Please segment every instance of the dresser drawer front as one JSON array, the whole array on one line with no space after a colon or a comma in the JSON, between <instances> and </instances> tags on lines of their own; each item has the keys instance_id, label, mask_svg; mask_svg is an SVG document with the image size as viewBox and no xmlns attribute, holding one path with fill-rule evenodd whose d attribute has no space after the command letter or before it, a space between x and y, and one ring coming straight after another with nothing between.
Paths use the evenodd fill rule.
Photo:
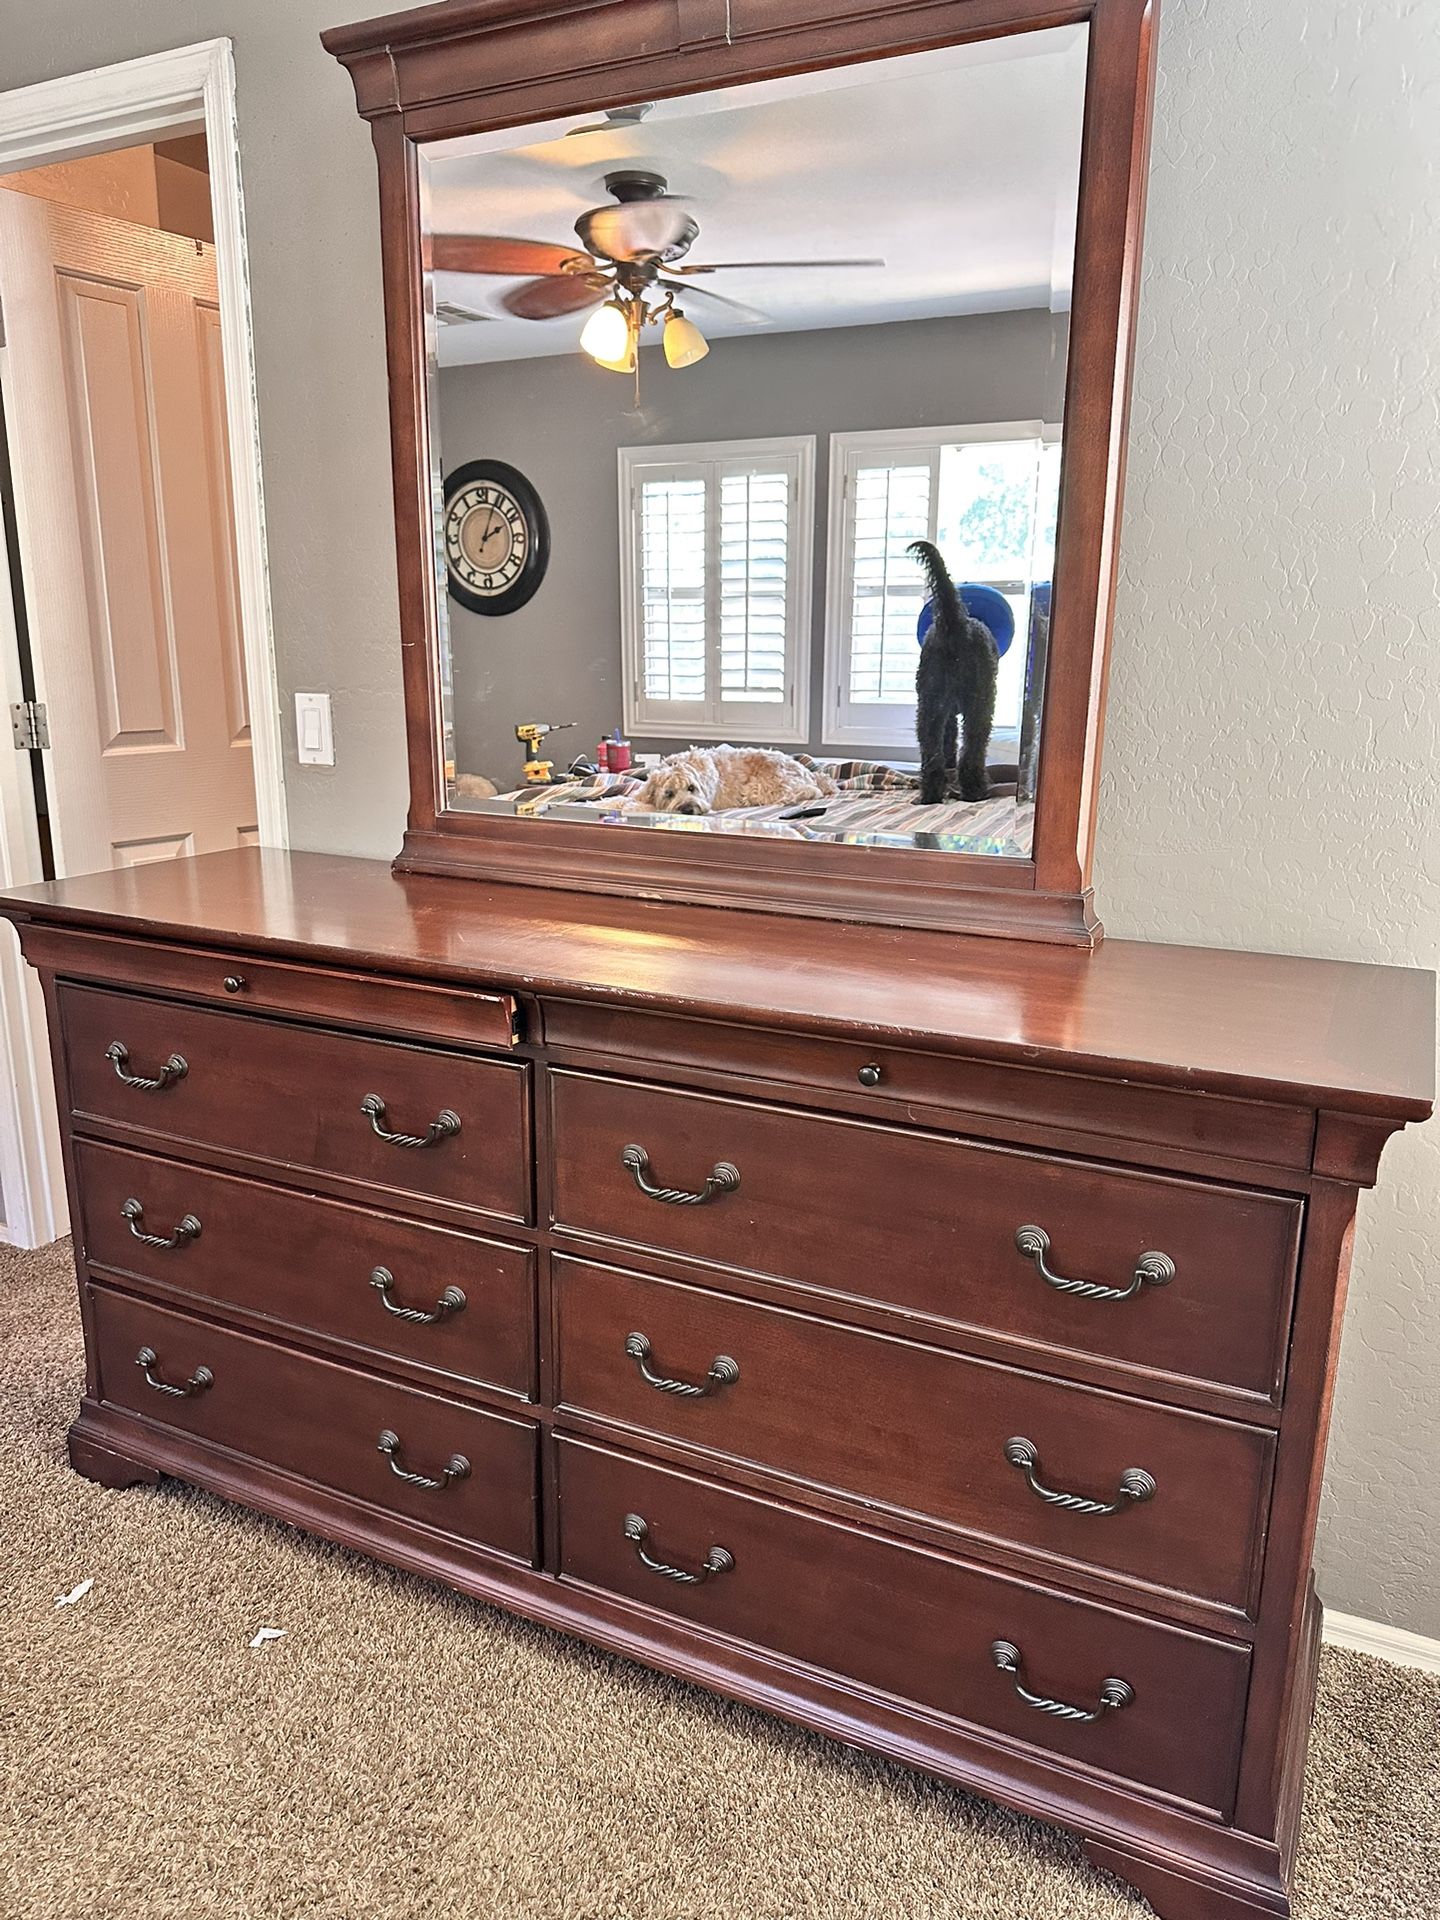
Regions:
<instances>
[{"instance_id":1,"label":"dresser drawer front","mask_svg":"<svg viewBox=\"0 0 1440 1920\"><path fill-rule=\"evenodd\" d=\"M1232 1805L1249 1662L1248 1649L1081 1601L581 1441L562 1437L558 1450L561 1576L596 1586L1058 1756L1093 1766L1224 1816ZM1134 1698L1089 1724L1071 1723L1025 1705L991 1653L997 1641L1019 1650L1022 1683L1033 1693L1093 1711L1107 1679L1123 1680ZM719 1567L697 1583L683 1583L645 1564L642 1554L685 1575Z\"/></svg>"},{"instance_id":2,"label":"dresser drawer front","mask_svg":"<svg viewBox=\"0 0 1440 1920\"><path fill-rule=\"evenodd\" d=\"M281 1179L310 1169L354 1181L368 1194L432 1196L497 1217L527 1222L531 1218L527 1066L218 1012L147 998L62 986L60 993L71 1106L76 1120L117 1123L155 1140L191 1143L244 1155ZM417 1140L429 1136L432 1144L410 1147L380 1136L376 1127ZM361 1105L372 1095L384 1105L373 1122ZM165 1082L160 1087L133 1087L121 1075ZM167 1062L183 1060L183 1073L169 1075ZM121 1061L107 1056L116 1042L125 1050Z\"/></svg>"},{"instance_id":3,"label":"dresser drawer front","mask_svg":"<svg viewBox=\"0 0 1440 1920\"><path fill-rule=\"evenodd\" d=\"M489 1547L531 1565L536 1560L536 1430L531 1424L383 1380L101 1287L91 1287L101 1400L431 1527ZM422 1487L400 1477L398 1469L441 1483ZM381 1435L393 1436L395 1446L382 1452Z\"/></svg>"},{"instance_id":4,"label":"dresser drawer front","mask_svg":"<svg viewBox=\"0 0 1440 1920\"><path fill-rule=\"evenodd\" d=\"M555 1260L559 1404L884 1507L1244 1611L1250 1607L1269 1486L1273 1436L1260 1429L1158 1406L694 1288L569 1259Z\"/></svg>"},{"instance_id":5,"label":"dresser drawer front","mask_svg":"<svg viewBox=\"0 0 1440 1920\"><path fill-rule=\"evenodd\" d=\"M519 1038L520 1011L513 995L360 974L333 967L299 966L253 954L246 955L106 936L73 928L33 928L29 935L32 963L54 968L60 977L194 997L232 1006L387 1030L475 1046L509 1050Z\"/></svg>"},{"instance_id":6,"label":"dresser drawer front","mask_svg":"<svg viewBox=\"0 0 1440 1920\"><path fill-rule=\"evenodd\" d=\"M370 1356L393 1357L527 1398L534 1397L535 1256L528 1250L84 1139L76 1141L84 1256L91 1264L344 1343ZM200 1231L176 1232L187 1219Z\"/></svg>"},{"instance_id":7,"label":"dresser drawer front","mask_svg":"<svg viewBox=\"0 0 1440 1920\"><path fill-rule=\"evenodd\" d=\"M996 1331L1053 1353L1060 1349L1272 1396L1278 1385L1294 1271L1301 1203L1281 1197L976 1144L951 1138L570 1072L552 1072L555 1219L560 1227L788 1281L841 1298L892 1306L943 1324ZM1044 1231L1051 1277L1130 1293L1126 1298L1096 1298L1054 1286L1017 1246L1017 1231L1030 1225ZM1161 1251L1176 1270L1167 1285L1136 1278L1142 1258ZM704 1197L699 1203L677 1204L641 1191L641 1184ZM625 1160L627 1146L646 1156L638 1176Z\"/></svg>"}]
</instances>

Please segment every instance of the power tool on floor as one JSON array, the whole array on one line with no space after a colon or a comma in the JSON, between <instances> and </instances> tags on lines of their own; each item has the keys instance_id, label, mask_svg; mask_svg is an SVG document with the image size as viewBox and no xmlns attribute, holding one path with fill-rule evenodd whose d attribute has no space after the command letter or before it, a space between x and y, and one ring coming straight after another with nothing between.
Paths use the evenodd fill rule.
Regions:
<instances>
[{"instance_id":1,"label":"power tool on floor","mask_svg":"<svg viewBox=\"0 0 1440 1920\"><path fill-rule=\"evenodd\" d=\"M561 723L520 723L515 726L515 736L525 747L524 780L527 785L553 785L553 761L540 755L540 742L551 733L572 728L576 722Z\"/></svg>"}]
</instances>

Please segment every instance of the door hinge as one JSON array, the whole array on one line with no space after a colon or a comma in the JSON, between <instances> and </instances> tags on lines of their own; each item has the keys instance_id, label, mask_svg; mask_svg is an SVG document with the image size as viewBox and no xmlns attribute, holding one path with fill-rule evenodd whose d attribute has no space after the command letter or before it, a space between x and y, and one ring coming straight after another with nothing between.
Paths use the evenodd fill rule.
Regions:
<instances>
[{"instance_id":1,"label":"door hinge","mask_svg":"<svg viewBox=\"0 0 1440 1920\"><path fill-rule=\"evenodd\" d=\"M51 744L47 712L44 704L35 700L11 704L12 732L15 749L19 751L49 748Z\"/></svg>"}]
</instances>

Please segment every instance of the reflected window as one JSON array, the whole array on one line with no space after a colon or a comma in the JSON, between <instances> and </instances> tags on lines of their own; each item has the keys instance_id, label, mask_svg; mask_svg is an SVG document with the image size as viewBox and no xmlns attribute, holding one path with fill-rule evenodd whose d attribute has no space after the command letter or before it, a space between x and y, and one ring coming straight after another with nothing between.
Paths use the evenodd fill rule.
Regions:
<instances>
[{"instance_id":1,"label":"reflected window","mask_svg":"<svg viewBox=\"0 0 1440 1920\"><path fill-rule=\"evenodd\" d=\"M624 718L627 732L730 741L748 732L776 742L806 738L813 505L814 438L619 450Z\"/></svg>"},{"instance_id":2,"label":"reflected window","mask_svg":"<svg viewBox=\"0 0 1440 1920\"><path fill-rule=\"evenodd\" d=\"M937 544L956 583L992 587L1008 601L1022 645L1010 645L1001 657L994 733L1019 737L1024 716L1026 647L1035 597L1048 592L1053 560L1060 466L1060 429L1037 422L837 435L832 437L830 520L831 582L827 644L827 744L889 748L913 740L919 617L926 598L919 569L908 548L917 539Z\"/></svg>"}]
</instances>

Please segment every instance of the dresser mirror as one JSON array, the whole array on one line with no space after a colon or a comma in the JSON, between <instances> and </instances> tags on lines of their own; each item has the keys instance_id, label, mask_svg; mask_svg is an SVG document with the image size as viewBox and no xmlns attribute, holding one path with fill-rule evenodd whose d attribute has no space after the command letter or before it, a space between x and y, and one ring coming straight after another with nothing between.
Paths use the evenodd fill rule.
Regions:
<instances>
[{"instance_id":1,"label":"dresser mirror","mask_svg":"<svg viewBox=\"0 0 1440 1920\"><path fill-rule=\"evenodd\" d=\"M1148 9L1138 0L1043 8L1026 0L854 0L815 23L800 0L670 0L575 10L475 0L391 41L388 65L329 36L351 68L380 156L413 798L402 866L609 891L1091 942L1099 935L1088 884L1151 64Z\"/></svg>"},{"instance_id":2,"label":"dresser mirror","mask_svg":"<svg viewBox=\"0 0 1440 1920\"><path fill-rule=\"evenodd\" d=\"M436 142L422 148L420 178L432 476L439 520L436 599L447 807L565 822L791 841L798 860L817 843L1030 857L1059 485L1088 31L1070 25ZM960 598L938 622L915 542L932 542Z\"/></svg>"}]
</instances>

